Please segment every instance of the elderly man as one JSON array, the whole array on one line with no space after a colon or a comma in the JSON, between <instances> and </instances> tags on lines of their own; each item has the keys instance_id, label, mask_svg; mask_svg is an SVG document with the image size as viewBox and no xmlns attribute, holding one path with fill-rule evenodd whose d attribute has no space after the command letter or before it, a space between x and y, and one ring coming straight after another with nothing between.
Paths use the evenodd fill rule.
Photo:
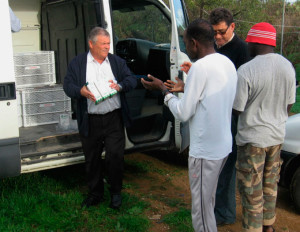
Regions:
<instances>
[{"instance_id":1,"label":"elderly man","mask_svg":"<svg viewBox=\"0 0 300 232\"><path fill-rule=\"evenodd\" d=\"M90 52L81 54L74 58L69 65L67 74L64 80L64 90L69 97L77 100L77 119L80 136L84 153L89 191L88 196L82 203L82 207L88 207L99 204L103 199L104 190L103 175L103 168L101 154L104 148L106 152L105 161L105 167L107 168L108 180L110 184L111 201L110 208L119 208L122 202L121 193L123 173L124 151L125 146L124 125L129 125L130 119L124 93L136 87L136 79L131 73L124 60L115 55L109 54L110 46L110 35L104 28L96 27L89 32L88 41ZM89 91L85 84L89 82L99 82L109 84L110 88L115 89L118 93L96 105L95 103L96 99L93 93Z\"/></svg>"},{"instance_id":2,"label":"elderly man","mask_svg":"<svg viewBox=\"0 0 300 232\"><path fill-rule=\"evenodd\" d=\"M215 52L214 45L214 33L210 23L204 20L199 19L194 21L189 25L184 34L184 40L187 52L191 59L196 60L189 70L183 96L180 100L175 95L171 94L163 82L151 76L152 82L142 80L143 85L149 89L160 89L165 96L164 101L175 117L181 121L188 121L190 133L189 166L189 179L192 198L192 216L193 226L196 232L208 231L212 232L216 232L217 228L214 213L214 200L218 177L232 147L232 138L230 129L232 106L235 94L237 77L235 68L232 62L226 57Z\"/></svg>"},{"instance_id":3,"label":"elderly man","mask_svg":"<svg viewBox=\"0 0 300 232\"><path fill-rule=\"evenodd\" d=\"M288 112L295 101L295 71L291 63L279 54L274 53L274 48L276 45L276 31L274 27L268 23L258 23L251 28L246 39L248 43L250 54L254 59L241 66L238 71L238 79L237 92L233 107L236 113L240 114L238 124L238 132L236 138L236 142L238 146L237 163L236 162L238 186L241 196L241 200L243 208L243 231L260 232L275 232L272 226L275 221L275 212L277 192L277 184L279 179L280 167L280 156L281 144L283 143L285 134L285 123L288 117Z\"/></svg>"}]
</instances>

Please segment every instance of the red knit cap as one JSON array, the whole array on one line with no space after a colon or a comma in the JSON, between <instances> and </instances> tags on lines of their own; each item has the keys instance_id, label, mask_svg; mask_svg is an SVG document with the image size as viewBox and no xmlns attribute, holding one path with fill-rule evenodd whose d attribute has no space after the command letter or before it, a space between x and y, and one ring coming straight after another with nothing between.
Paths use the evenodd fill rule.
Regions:
<instances>
[{"instance_id":1,"label":"red knit cap","mask_svg":"<svg viewBox=\"0 0 300 232\"><path fill-rule=\"evenodd\" d=\"M249 31L247 37L245 41L247 42L263 44L272 46L276 47L276 29L270 24L265 22L261 22L254 25Z\"/></svg>"}]
</instances>

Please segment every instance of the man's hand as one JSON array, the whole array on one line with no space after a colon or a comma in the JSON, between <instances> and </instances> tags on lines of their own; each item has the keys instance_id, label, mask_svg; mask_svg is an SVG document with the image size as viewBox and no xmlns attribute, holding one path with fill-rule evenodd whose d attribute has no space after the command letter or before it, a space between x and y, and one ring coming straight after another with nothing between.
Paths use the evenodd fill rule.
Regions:
<instances>
[{"instance_id":1,"label":"man's hand","mask_svg":"<svg viewBox=\"0 0 300 232\"><path fill-rule=\"evenodd\" d=\"M110 86L110 88L114 89L119 92L121 91L121 89L119 85L112 80L110 80L108 81L112 84L108 85Z\"/></svg>"},{"instance_id":2,"label":"man's hand","mask_svg":"<svg viewBox=\"0 0 300 232\"><path fill-rule=\"evenodd\" d=\"M88 99L89 99L94 102L96 101L95 97L92 92L89 91L86 86L83 86L80 91L80 93L82 96L87 98Z\"/></svg>"},{"instance_id":3,"label":"man's hand","mask_svg":"<svg viewBox=\"0 0 300 232\"><path fill-rule=\"evenodd\" d=\"M168 82L164 82L164 84L170 92L184 92L184 85L185 85L183 81L177 77L176 76L177 83L173 81L169 80L166 81Z\"/></svg>"},{"instance_id":4,"label":"man's hand","mask_svg":"<svg viewBox=\"0 0 300 232\"><path fill-rule=\"evenodd\" d=\"M183 71L187 74L188 74L190 67L191 69L192 63L190 62L185 62L181 65L180 66L182 71Z\"/></svg>"},{"instance_id":5,"label":"man's hand","mask_svg":"<svg viewBox=\"0 0 300 232\"><path fill-rule=\"evenodd\" d=\"M148 78L152 81L147 81L143 78L141 78L141 82L146 89L151 90L158 90L162 91L167 89L167 88L163 83L162 81L154 77L149 74L148 73Z\"/></svg>"}]
</instances>

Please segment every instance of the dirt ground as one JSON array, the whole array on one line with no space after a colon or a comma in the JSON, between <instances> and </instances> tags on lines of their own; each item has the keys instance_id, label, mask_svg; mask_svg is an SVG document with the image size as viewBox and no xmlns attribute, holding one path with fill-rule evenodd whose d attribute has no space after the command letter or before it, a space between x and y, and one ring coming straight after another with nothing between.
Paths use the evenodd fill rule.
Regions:
<instances>
[{"instance_id":1,"label":"dirt ground","mask_svg":"<svg viewBox=\"0 0 300 232\"><path fill-rule=\"evenodd\" d=\"M141 162L141 163L151 167L149 172L135 172L125 171L124 184L129 184L137 186L137 189L131 188L126 189L123 191L132 193L140 197L151 204L146 213L148 218L153 222L150 231L157 232L172 231L162 220L165 215L178 210L178 205L174 207L174 204L180 204L180 206L190 209L191 198L190 194L188 176L187 164L180 162L176 158L168 157L158 154L154 156L137 153L132 153L134 154L125 155L125 159L131 162ZM296 213L291 200L287 189L281 188L279 187L278 199L276 212L277 214L277 218L274 226L277 232L300 232L300 214ZM241 222L241 207L239 195L237 193L237 218L235 224L217 227L219 232L238 232L242 231Z\"/></svg>"}]
</instances>

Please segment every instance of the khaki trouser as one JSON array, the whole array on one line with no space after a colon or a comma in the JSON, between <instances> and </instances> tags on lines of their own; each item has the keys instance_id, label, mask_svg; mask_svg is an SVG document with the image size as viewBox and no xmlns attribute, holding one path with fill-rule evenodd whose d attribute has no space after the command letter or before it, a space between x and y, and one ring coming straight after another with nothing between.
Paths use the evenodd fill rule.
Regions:
<instances>
[{"instance_id":1,"label":"khaki trouser","mask_svg":"<svg viewBox=\"0 0 300 232\"><path fill-rule=\"evenodd\" d=\"M272 225L275 221L275 212L277 193L277 185L279 180L279 176L281 163L280 155L281 145L278 145L265 148L260 148L252 146L249 143L244 146L238 146L237 151L237 164L236 162L238 186L241 198L243 209L243 227L244 231L261 232L263 225Z\"/></svg>"}]
</instances>

